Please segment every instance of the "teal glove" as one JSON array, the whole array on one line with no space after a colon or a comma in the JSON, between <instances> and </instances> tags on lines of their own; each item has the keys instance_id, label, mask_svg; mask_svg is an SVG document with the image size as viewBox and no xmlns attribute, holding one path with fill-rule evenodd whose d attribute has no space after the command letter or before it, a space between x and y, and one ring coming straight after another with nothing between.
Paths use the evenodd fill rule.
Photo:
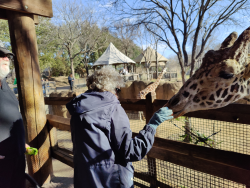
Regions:
<instances>
[{"instance_id":1,"label":"teal glove","mask_svg":"<svg viewBox=\"0 0 250 188\"><path fill-rule=\"evenodd\" d=\"M156 111L150 120L148 124L150 126L155 129L163 122L167 120L169 120L173 118L173 112L170 108L169 110L168 107L164 107L160 108L157 112Z\"/></svg>"}]
</instances>

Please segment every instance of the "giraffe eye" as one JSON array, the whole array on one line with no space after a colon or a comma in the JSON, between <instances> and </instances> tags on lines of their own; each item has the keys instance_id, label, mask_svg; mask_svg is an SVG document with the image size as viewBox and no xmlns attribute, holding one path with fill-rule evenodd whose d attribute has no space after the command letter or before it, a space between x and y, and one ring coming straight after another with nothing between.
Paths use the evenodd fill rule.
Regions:
<instances>
[{"instance_id":1,"label":"giraffe eye","mask_svg":"<svg viewBox=\"0 0 250 188\"><path fill-rule=\"evenodd\" d=\"M229 79L233 77L235 75L231 73L226 73L225 71L221 71L219 74L219 77L226 79Z\"/></svg>"}]
</instances>

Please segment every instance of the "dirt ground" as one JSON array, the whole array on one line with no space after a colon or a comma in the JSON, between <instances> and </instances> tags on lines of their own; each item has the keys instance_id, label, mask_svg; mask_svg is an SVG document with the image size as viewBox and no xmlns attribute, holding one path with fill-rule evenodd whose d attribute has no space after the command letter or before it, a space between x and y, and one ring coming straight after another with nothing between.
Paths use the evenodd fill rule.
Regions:
<instances>
[{"instance_id":1,"label":"dirt ground","mask_svg":"<svg viewBox=\"0 0 250 188\"><path fill-rule=\"evenodd\" d=\"M68 79L68 77L66 76L61 76L57 77L53 77L49 78L49 81L53 81L56 82L56 87L60 87L69 86ZM86 84L86 77L84 78L75 79L75 84L79 85L80 84Z\"/></svg>"}]
</instances>

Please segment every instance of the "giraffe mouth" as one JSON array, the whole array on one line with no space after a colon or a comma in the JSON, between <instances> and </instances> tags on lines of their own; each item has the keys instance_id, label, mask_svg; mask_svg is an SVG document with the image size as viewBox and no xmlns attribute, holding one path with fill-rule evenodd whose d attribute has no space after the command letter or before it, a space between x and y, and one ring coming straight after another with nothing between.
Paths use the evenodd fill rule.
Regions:
<instances>
[{"instance_id":1,"label":"giraffe mouth","mask_svg":"<svg viewBox=\"0 0 250 188\"><path fill-rule=\"evenodd\" d=\"M183 110L175 111L174 107L171 107L169 103L168 103L163 106L165 107L169 107L167 108L172 109L173 113L173 117L176 118L177 118L185 114L185 108L181 109Z\"/></svg>"},{"instance_id":2,"label":"giraffe mouth","mask_svg":"<svg viewBox=\"0 0 250 188\"><path fill-rule=\"evenodd\" d=\"M185 114L184 108L183 110L177 111L173 113L174 118L179 118L177 117L181 116Z\"/></svg>"}]
</instances>

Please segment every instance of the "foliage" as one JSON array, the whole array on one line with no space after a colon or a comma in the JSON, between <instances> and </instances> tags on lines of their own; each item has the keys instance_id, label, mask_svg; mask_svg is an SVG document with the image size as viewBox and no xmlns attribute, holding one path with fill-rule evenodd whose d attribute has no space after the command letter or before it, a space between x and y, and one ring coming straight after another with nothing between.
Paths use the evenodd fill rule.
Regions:
<instances>
[{"instance_id":1,"label":"foliage","mask_svg":"<svg viewBox=\"0 0 250 188\"><path fill-rule=\"evenodd\" d=\"M8 21L4 20L1 20L0 18L0 40L4 43L5 43L6 46L10 46L10 38L9 34Z\"/></svg>"},{"instance_id":2,"label":"foliage","mask_svg":"<svg viewBox=\"0 0 250 188\"><path fill-rule=\"evenodd\" d=\"M65 76L70 74L71 72L70 67L67 60L66 61L65 57L62 57L58 56L55 58L55 62L51 68L51 75L54 76Z\"/></svg>"},{"instance_id":3,"label":"foliage","mask_svg":"<svg viewBox=\"0 0 250 188\"><path fill-rule=\"evenodd\" d=\"M88 9L88 7L80 6L76 2L74 5L71 1L72 5L64 4L65 6L61 6L61 12L68 12L70 8L75 7L71 10L75 14L62 14L60 16L56 15L52 19L43 17L39 17L39 24L35 26L36 30L40 70L41 74L45 71L49 72L49 76L54 76L67 75L72 72L71 67L82 77L86 73L86 69L90 69L92 64L102 55L110 43L111 42L120 50L124 53L122 50L122 40L118 38L115 34L110 32L108 28L99 24L98 20L94 19L92 9ZM11 49L8 22L5 20L0 20L0 40L3 41L7 48ZM133 41L130 41L132 51L130 58L134 58L135 56L139 55L140 51L139 47L135 45ZM59 21L62 15L66 21ZM81 19L72 19L74 16Z\"/></svg>"},{"instance_id":4,"label":"foliage","mask_svg":"<svg viewBox=\"0 0 250 188\"><path fill-rule=\"evenodd\" d=\"M79 77L83 77L86 72L86 71L85 67L83 63L80 63L76 66L75 71L78 75Z\"/></svg>"},{"instance_id":5,"label":"foliage","mask_svg":"<svg viewBox=\"0 0 250 188\"><path fill-rule=\"evenodd\" d=\"M199 130L195 130L194 125L193 127L191 126L189 131L190 131L191 134L186 133L180 136L180 139L181 137L183 142L184 140L188 139L190 144L191 143L192 143L196 145L201 145L203 146L205 144L204 141L211 147L215 147L214 148L221 143L223 141L217 142L209 137L211 136L207 136L203 133L200 133ZM180 122L184 122L184 123L188 121L190 124L189 120L187 120L185 116L180 116L182 117L175 118L175 120ZM183 130L185 130L186 126L182 126ZM218 132L217 133L213 133L213 134L217 134ZM177 126L176 124L175 126ZM180 128L179 126L178 128Z\"/></svg>"}]
</instances>

